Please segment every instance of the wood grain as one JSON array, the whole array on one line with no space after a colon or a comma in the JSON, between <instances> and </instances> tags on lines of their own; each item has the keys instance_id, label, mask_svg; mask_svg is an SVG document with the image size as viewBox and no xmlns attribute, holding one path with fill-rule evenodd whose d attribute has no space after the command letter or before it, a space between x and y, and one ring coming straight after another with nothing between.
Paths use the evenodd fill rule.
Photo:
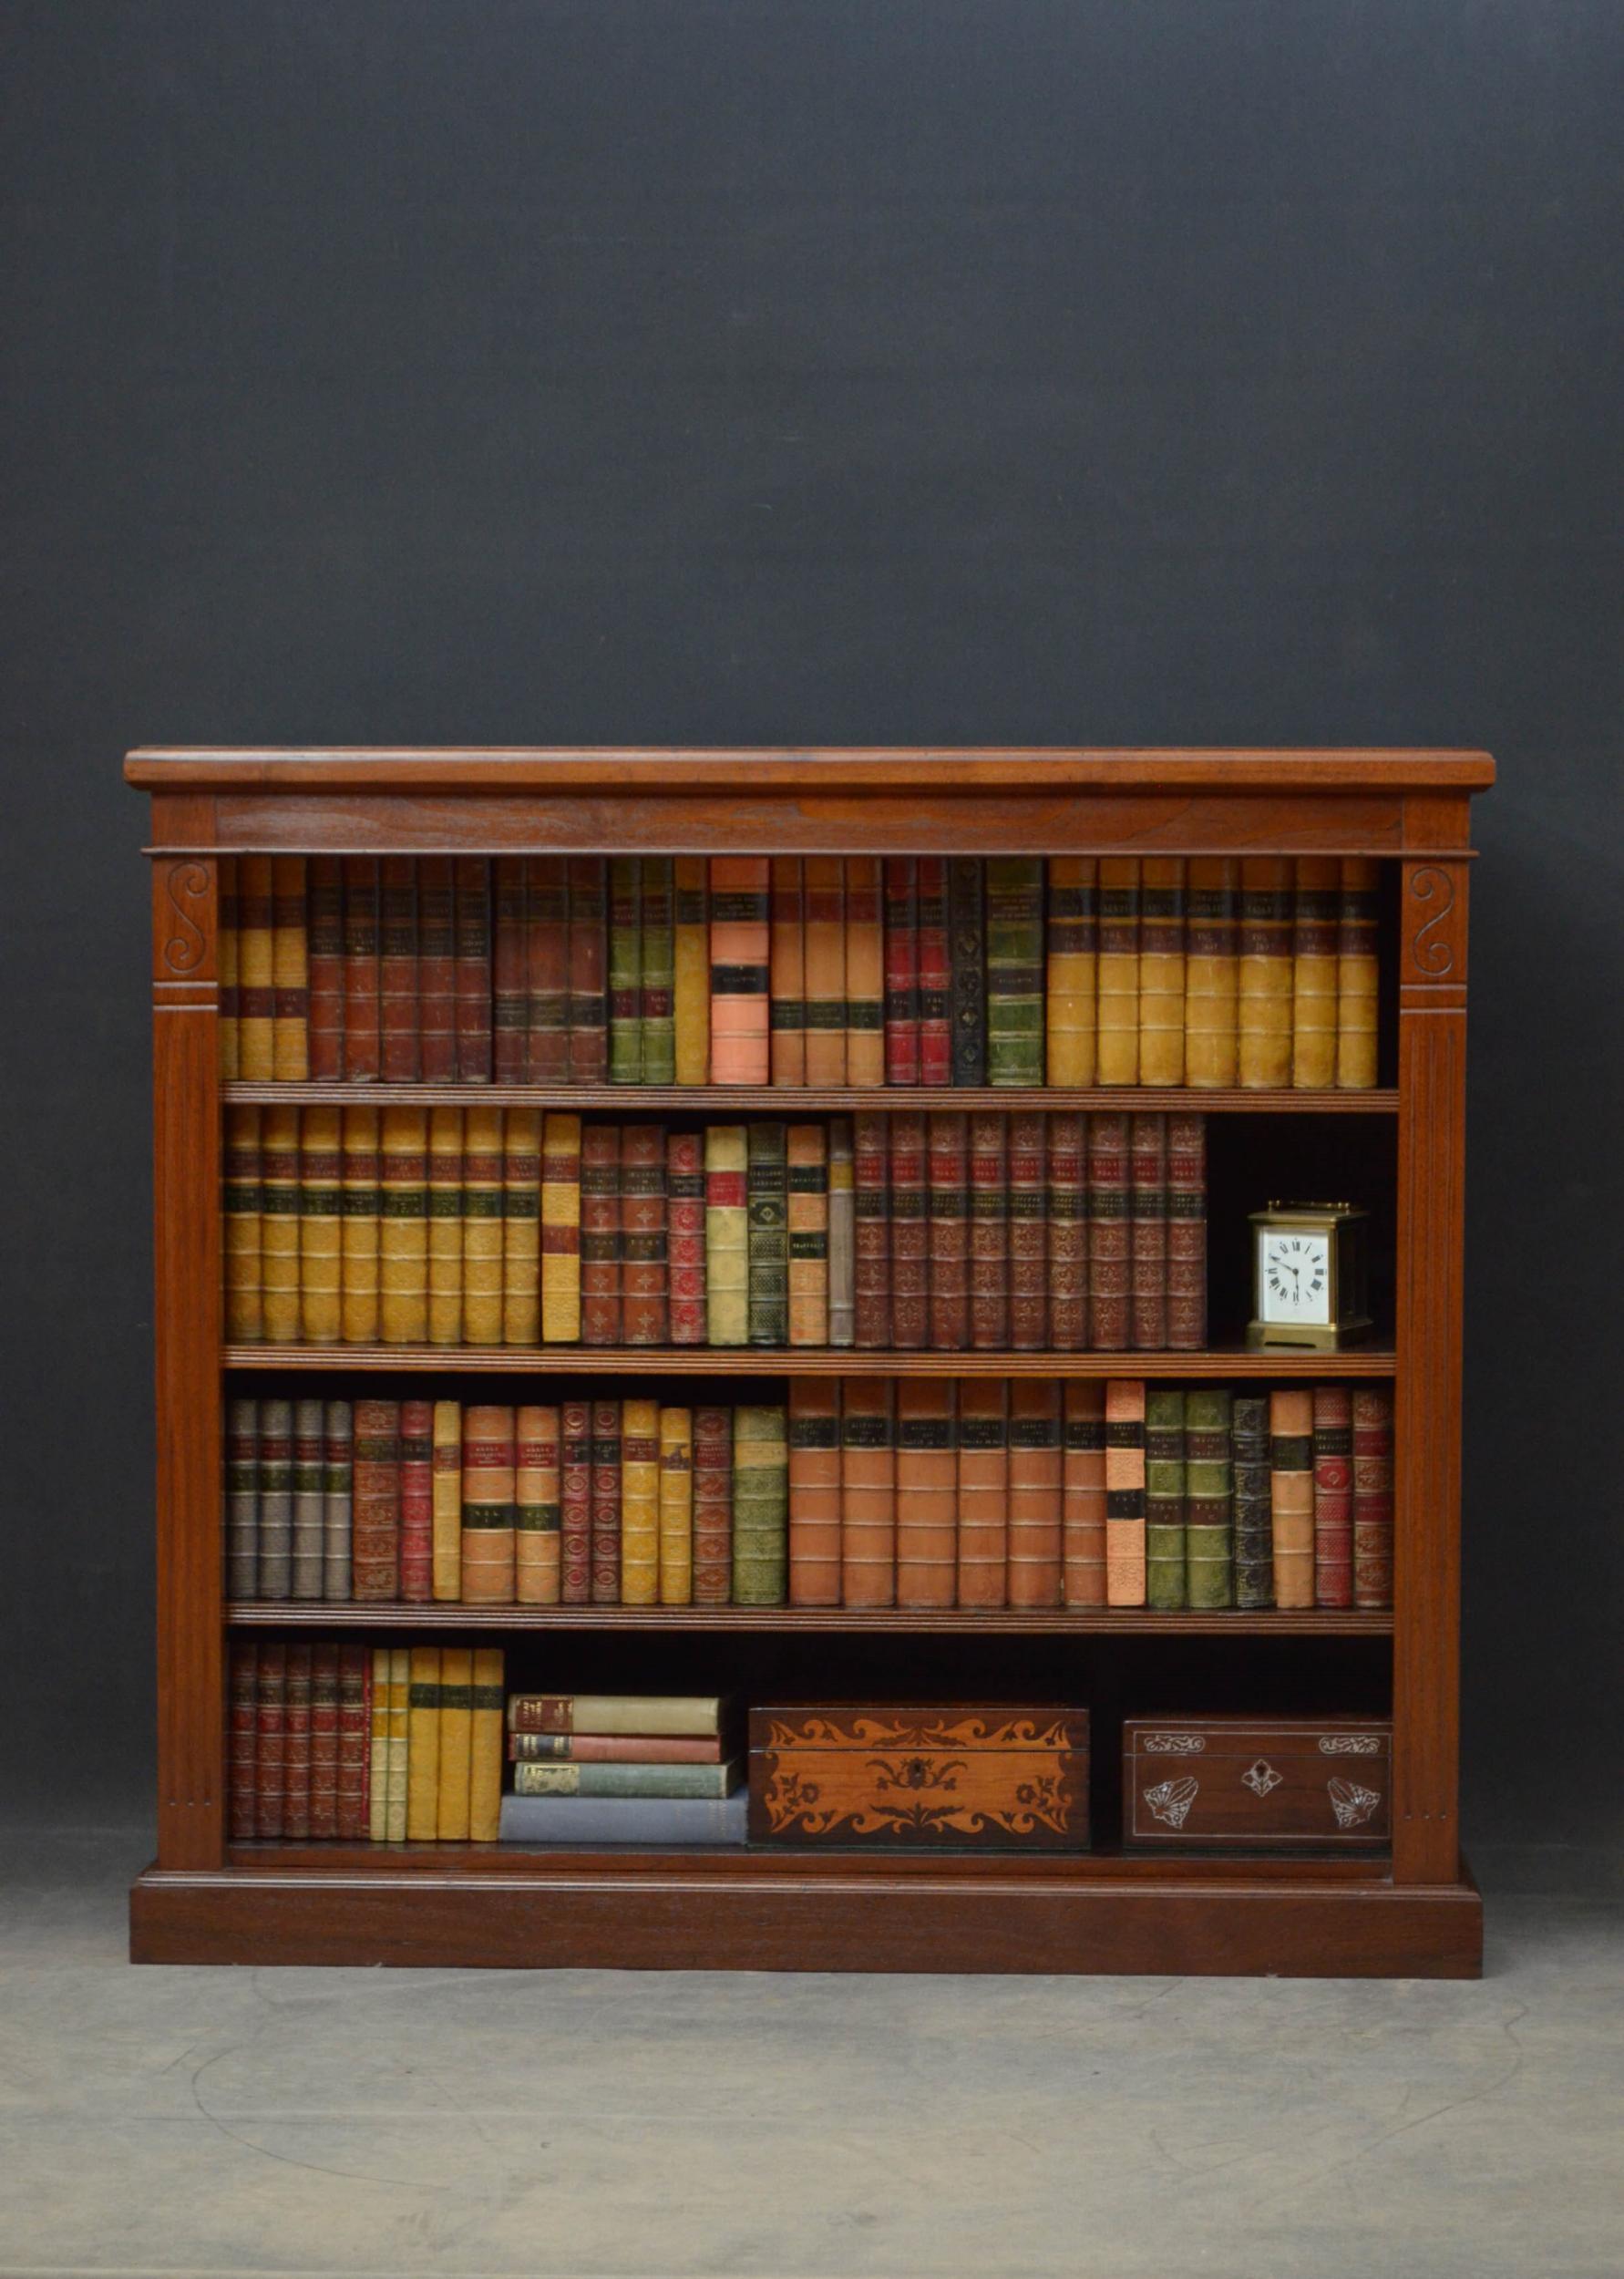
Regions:
<instances>
[{"instance_id":1,"label":"wood grain","mask_svg":"<svg viewBox=\"0 0 1624 2279\"><path fill-rule=\"evenodd\" d=\"M946 1088L941 1089L806 1087L502 1086L447 1084L234 1083L221 1088L227 1102L291 1105L306 1104L532 1107L657 1115L704 1115L934 1109L1010 1110L1012 1105L1035 1111L1107 1110L1284 1114L1394 1115L1400 1101L1396 1087L1357 1091L1203 1090L1187 1088Z\"/></svg>"},{"instance_id":2,"label":"wood grain","mask_svg":"<svg viewBox=\"0 0 1624 2279\"><path fill-rule=\"evenodd\" d=\"M796 1632L832 1634L1242 1637L1376 1637L1392 1635L1392 1614L1352 1610L1159 1612L1100 1608L986 1609L966 1608L917 1609L468 1605L454 1604L265 1602L231 1602L224 1617L232 1628L277 1630L570 1631L767 1634Z\"/></svg>"},{"instance_id":3,"label":"wood grain","mask_svg":"<svg viewBox=\"0 0 1624 2279\"><path fill-rule=\"evenodd\" d=\"M1392 1350L1362 1347L1332 1354L1294 1349L1215 1348L1203 1353L1146 1351L1102 1353L903 1352L886 1350L720 1347L627 1348L554 1346L529 1348L355 1346L287 1346L242 1345L224 1347L221 1358L231 1369L260 1371L436 1371L442 1373L622 1376L801 1376L1072 1377L1246 1378L1392 1377L1396 1364Z\"/></svg>"}]
</instances>

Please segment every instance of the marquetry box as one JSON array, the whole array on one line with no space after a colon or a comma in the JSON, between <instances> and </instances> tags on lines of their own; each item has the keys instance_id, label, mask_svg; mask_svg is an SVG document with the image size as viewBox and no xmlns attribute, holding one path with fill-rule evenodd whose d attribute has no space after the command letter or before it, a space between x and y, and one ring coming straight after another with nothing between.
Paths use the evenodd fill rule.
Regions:
<instances>
[{"instance_id":1,"label":"marquetry box","mask_svg":"<svg viewBox=\"0 0 1624 2279\"><path fill-rule=\"evenodd\" d=\"M749 1834L755 1841L873 1849L1084 1850L1088 1848L1088 1715L1075 1707L961 1706L784 1707L752 1710L749 1721Z\"/></svg>"},{"instance_id":2,"label":"marquetry box","mask_svg":"<svg viewBox=\"0 0 1624 2279\"><path fill-rule=\"evenodd\" d=\"M1385 1846L1391 1832L1391 1723L1385 1720L1212 1718L1127 1720L1124 1728L1124 1839L1134 1846L1300 1847L1317 1849Z\"/></svg>"}]
</instances>

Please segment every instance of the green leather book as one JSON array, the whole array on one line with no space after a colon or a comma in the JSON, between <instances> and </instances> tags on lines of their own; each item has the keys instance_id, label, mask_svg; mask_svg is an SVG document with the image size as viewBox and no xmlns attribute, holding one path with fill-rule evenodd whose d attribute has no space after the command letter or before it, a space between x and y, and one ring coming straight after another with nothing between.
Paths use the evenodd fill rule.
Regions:
<instances>
[{"instance_id":1,"label":"green leather book","mask_svg":"<svg viewBox=\"0 0 1624 2279\"><path fill-rule=\"evenodd\" d=\"M513 1793L518 1796L574 1796L605 1798L725 1798L739 1786L742 1776L741 1761L736 1758L716 1764L619 1761L522 1761L514 1766Z\"/></svg>"},{"instance_id":2,"label":"green leather book","mask_svg":"<svg viewBox=\"0 0 1624 2279\"><path fill-rule=\"evenodd\" d=\"M788 1344L788 1263L786 1127L781 1123L755 1123L748 1128L746 1187L748 1343L755 1346L783 1346Z\"/></svg>"},{"instance_id":3,"label":"green leather book","mask_svg":"<svg viewBox=\"0 0 1624 2279\"><path fill-rule=\"evenodd\" d=\"M636 1085L642 1080L642 863L637 858L613 858L609 862L609 923L608 954L609 1012L609 1081Z\"/></svg>"},{"instance_id":4,"label":"green leather book","mask_svg":"<svg viewBox=\"0 0 1624 2279\"><path fill-rule=\"evenodd\" d=\"M674 1005L674 882L673 859L646 857L642 860L641 923L641 966L642 1079L644 1083L669 1086L675 1082Z\"/></svg>"},{"instance_id":5,"label":"green leather book","mask_svg":"<svg viewBox=\"0 0 1624 2279\"><path fill-rule=\"evenodd\" d=\"M734 1412L733 1530L733 1600L742 1605L777 1605L786 1602L787 1579L788 1449L786 1410L780 1407L738 1406Z\"/></svg>"},{"instance_id":6,"label":"green leather book","mask_svg":"<svg viewBox=\"0 0 1624 2279\"><path fill-rule=\"evenodd\" d=\"M1273 1607L1272 1518L1268 1397L1261 1396L1237 1396L1233 1401L1231 1427L1235 1604L1242 1610L1259 1610Z\"/></svg>"},{"instance_id":7,"label":"green leather book","mask_svg":"<svg viewBox=\"0 0 1624 2279\"><path fill-rule=\"evenodd\" d=\"M1186 1606L1186 1396L1181 1388L1147 1388L1146 1398L1146 1605L1156 1611L1177 1610Z\"/></svg>"},{"instance_id":8,"label":"green leather book","mask_svg":"<svg viewBox=\"0 0 1624 2279\"><path fill-rule=\"evenodd\" d=\"M992 857L986 864L986 1068L988 1083L994 1086L1043 1085L1044 1075L1043 976L1043 865L1041 858Z\"/></svg>"},{"instance_id":9,"label":"green leather book","mask_svg":"<svg viewBox=\"0 0 1624 2279\"><path fill-rule=\"evenodd\" d=\"M1232 1396L1227 1391L1191 1387L1185 1395L1186 1505L1185 1510L1186 1582L1187 1604L1191 1609L1227 1608L1234 1604L1231 1431Z\"/></svg>"}]
</instances>

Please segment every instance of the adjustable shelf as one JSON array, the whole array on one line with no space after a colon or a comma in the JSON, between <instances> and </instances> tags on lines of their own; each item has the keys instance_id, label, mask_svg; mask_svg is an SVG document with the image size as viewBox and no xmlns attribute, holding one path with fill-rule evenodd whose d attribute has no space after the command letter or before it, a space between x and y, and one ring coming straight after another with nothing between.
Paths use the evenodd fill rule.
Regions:
<instances>
[{"instance_id":1,"label":"adjustable shelf","mask_svg":"<svg viewBox=\"0 0 1624 2279\"><path fill-rule=\"evenodd\" d=\"M1280 1349L1217 1348L1197 1353L1136 1352L1092 1353L866 1350L799 1347L538 1347L242 1345L221 1348L222 1366L234 1370L337 1372L345 1370L536 1375L540 1372L627 1376L764 1376L1071 1377L1243 1378L1392 1377L1397 1365L1392 1349L1357 1347L1332 1354Z\"/></svg>"},{"instance_id":2,"label":"adjustable shelf","mask_svg":"<svg viewBox=\"0 0 1624 2279\"><path fill-rule=\"evenodd\" d=\"M650 1634L932 1634L1011 1636L1391 1637L1393 1619L1390 1611L1301 1610L1155 1612L1144 1609L893 1609L802 1608L475 1605L454 1604L280 1602L252 1601L229 1603L223 1615L231 1628L479 1632L591 1631Z\"/></svg>"},{"instance_id":3,"label":"adjustable shelf","mask_svg":"<svg viewBox=\"0 0 1624 2279\"><path fill-rule=\"evenodd\" d=\"M567 1086L347 1082L256 1083L232 1080L219 1087L223 1102L294 1106L307 1104L531 1107L572 1111L700 1115L714 1120L720 1115L903 1110L1079 1110L1393 1115L1400 1098L1394 1087L1357 1090L1203 1089L1187 1088L936 1087L913 1088Z\"/></svg>"}]
</instances>

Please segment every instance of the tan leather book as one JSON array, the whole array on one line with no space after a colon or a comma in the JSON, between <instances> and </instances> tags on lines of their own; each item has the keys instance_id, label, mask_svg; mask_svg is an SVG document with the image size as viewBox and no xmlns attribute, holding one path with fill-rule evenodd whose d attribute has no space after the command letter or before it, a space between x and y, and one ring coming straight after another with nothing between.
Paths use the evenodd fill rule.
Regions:
<instances>
[{"instance_id":1,"label":"tan leather book","mask_svg":"<svg viewBox=\"0 0 1624 2279\"><path fill-rule=\"evenodd\" d=\"M842 1603L848 1607L884 1607L895 1604L896 1486L894 1388L889 1379L846 1378L841 1383Z\"/></svg>"},{"instance_id":2,"label":"tan leather book","mask_svg":"<svg viewBox=\"0 0 1624 2279\"><path fill-rule=\"evenodd\" d=\"M1185 1082L1186 863L1183 858L1146 857L1142 861L1139 959L1140 1025L1138 1082L1149 1086L1180 1086Z\"/></svg>"},{"instance_id":3,"label":"tan leather book","mask_svg":"<svg viewBox=\"0 0 1624 2279\"><path fill-rule=\"evenodd\" d=\"M428 1222L428 1341L436 1346L460 1346L463 1333L463 1111L458 1108L435 1107L429 1110L427 1196Z\"/></svg>"},{"instance_id":4,"label":"tan leather book","mask_svg":"<svg viewBox=\"0 0 1624 2279\"><path fill-rule=\"evenodd\" d=\"M692 1603L694 1573L694 1513L693 1410L684 1407L663 1407L659 1413L659 1493L658 1598L662 1605L683 1606Z\"/></svg>"},{"instance_id":5,"label":"tan leather book","mask_svg":"<svg viewBox=\"0 0 1624 2279\"><path fill-rule=\"evenodd\" d=\"M499 1346L501 1342L503 1265L504 1126L501 1108L478 1106L466 1110L464 1127L463 1248L463 1343L472 1346Z\"/></svg>"},{"instance_id":6,"label":"tan leather book","mask_svg":"<svg viewBox=\"0 0 1624 2279\"><path fill-rule=\"evenodd\" d=\"M1379 965L1378 961L1379 865L1372 858L1350 857L1341 861L1338 932L1338 983L1336 1083L1339 1088L1372 1088L1377 1083Z\"/></svg>"},{"instance_id":7,"label":"tan leather book","mask_svg":"<svg viewBox=\"0 0 1624 2279\"><path fill-rule=\"evenodd\" d=\"M239 859L237 885L238 1071L242 1080L261 1083L274 1079L273 880L272 857L245 854Z\"/></svg>"},{"instance_id":8,"label":"tan leather book","mask_svg":"<svg viewBox=\"0 0 1624 2279\"><path fill-rule=\"evenodd\" d=\"M433 1841L437 1832L442 1651L438 1647L414 1645L408 1649L406 1841Z\"/></svg>"},{"instance_id":9,"label":"tan leather book","mask_svg":"<svg viewBox=\"0 0 1624 2279\"><path fill-rule=\"evenodd\" d=\"M896 1602L899 1607L947 1607L955 1604L957 1585L957 1447L955 1386L951 1379L904 1379L897 1384Z\"/></svg>"},{"instance_id":10,"label":"tan leather book","mask_svg":"<svg viewBox=\"0 0 1624 2279\"><path fill-rule=\"evenodd\" d=\"M838 1379L791 1377L788 1387L788 1466L789 1469L788 1593L791 1605L832 1606L841 1604L841 1508L840 1388Z\"/></svg>"},{"instance_id":11,"label":"tan leather book","mask_svg":"<svg viewBox=\"0 0 1624 2279\"><path fill-rule=\"evenodd\" d=\"M1239 921L1239 1082L1245 1089L1289 1087L1291 1068L1293 864L1290 857L1249 857L1243 860Z\"/></svg>"},{"instance_id":12,"label":"tan leather book","mask_svg":"<svg viewBox=\"0 0 1624 2279\"><path fill-rule=\"evenodd\" d=\"M803 890L804 928L804 1082L812 1085L844 1085L847 1080L847 986L844 864L838 857L808 857L805 861Z\"/></svg>"},{"instance_id":13,"label":"tan leather book","mask_svg":"<svg viewBox=\"0 0 1624 2279\"><path fill-rule=\"evenodd\" d=\"M263 1109L261 1129L261 1256L263 1335L268 1344L297 1344L301 1332L299 1281L301 1142L300 1109L277 1104Z\"/></svg>"},{"instance_id":14,"label":"tan leather book","mask_svg":"<svg viewBox=\"0 0 1624 2279\"><path fill-rule=\"evenodd\" d=\"M885 1081L883 880L880 857L852 856L845 863L846 928L846 1082L854 1087L882 1088ZM808 1082L814 1082L808 1048Z\"/></svg>"},{"instance_id":15,"label":"tan leather book","mask_svg":"<svg viewBox=\"0 0 1624 2279\"><path fill-rule=\"evenodd\" d=\"M709 1078L713 1084L763 1085L769 1081L770 892L768 857L712 857L710 867L711 1048Z\"/></svg>"},{"instance_id":16,"label":"tan leather book","mask_svg":"<svg viewBox=\"0 0 1624 2279\"><path fill-rule=\"evenodd\" d=\"M1139 1081L1139 955L1140 862L1137 858L1101 857L1099 870L1099 943L1097 974L1097 1080L1102 1086L1132 1085Z\"/></svg>"},{"instance_id":17,"label":"tan leather book","mask_svg":"<svg viewBox=\"0 0 1624 2279\"><path fill-rule=\"evenodd\" d=\"M660 1449L658 1402L642 1398L627 1398L622 1405L621 1561L621 1603L629 1605L652 1605L658 1603L660 1573Z\"/></svg>"},{"instance_id":18,"label":"tan leather book","mask_svg":"<svg viewBox=\"0 0 1624 2279\"><path fill-rule=\"evenodd\" d=\"M710 993L707 861L704 856L675 857L673 867L674 915L673 1000L675 1083L686 1087L702 1087L709 1081L710 1036Z\"/></svg>"},{"instance_id":19,"label":"tan leather book","mask_svg":"<svg viewBox=\"0 0 1624 2279\"><path fill-rule=\"evenodd\" d=\"M515 1598L521 1604L556 1605L560 1603L561 1583L561 1454L560 1409L556 1406L521 1405L516 1410L515 1524Z\"/></svg>"},{"instance_id":20,"label":"tan leather book","mask_svg":"<svg viewBox=\"0 0 1624 2279\"><path fill-rule=\"evenodd\" d=\"M1197 1088L1228 1088L1237 1085L1239 1069L1238 989L1238 928L1240 864L1235 858L1191 857L1188 862L1186 893L1185 1082Z\"/></svg>"},{"instance_id":21,"label":"tan leather book","mask_svg":"<svg viewBox=\"0 0 1624 2279\"><path fill-rule=\"evenodd\" d=\"M503 1344L509 1346L534 1346L540 1340L540 1150L542 1120L540 1109L509 1108L504 1119L503 1263Z\"/></svg>"},{"instance_id":22,"label":"tan leather book","mask_svg":"<svg viewBox=\"0 0 1624 2279\"><path fill-rule=\"evenodd\" d=\"M854 1138L852 1119L844 1116L829 1119L827 1170L828 1342L834 1347L852 1347L855 1336L855 1263L856 1243Z\"/></svg>"},{"instance_id":23,"label":"tan leather book","mask_svg":"<svg viewBox=\"0 0 1624 2279\"><path fill-rule=\"evenodd\" d=\"M472 1727L472 1652L467 1647L447 1647L441 1653L439 1730L436 1788L435 1833L441 1841L467 1841L470 1834L469 1805Z\"/></svg>"},{"instance_id":24,"label":"tan leather book","mask_svg":"<svg viewBox=\"0 0 1624 2279\"><path fill-rule=\"evenodd\" d=\"M1052 857L1048 863L1048 903L1046 931L1046 1080L1051 1087L1091 1087L1095 1081L1097 1059L1096 1018L1098 934L1098 862L1095 857Z\"/></svg>"},{"instance_id":25,"label":"tan leather book","mask_svg":"<svg viewBox=\"0 0 1624 2279\"><path fill-rule=\"evenodd\" d=\"M957 1469L959 1525L958 1546L958 1604L967 1607L1002 1607L1007 1599L1007 1549L1009 1505L1007 1387L1002 1380L978 1379L964 1379L959 1387Z\"/></svg>"},{"instance_id":26,"label":"tan leather book","mask_svg":"<svg viewBox=\"0 0 1624 2279\"><path fill-rule=\"evenodd\" d=\"M425 1109L392 1105L382 1111L380 1168L380 1336L385 1344L426 1343L427 1332L427 1115Z\"/></svg>"},{"instance_id":27,"label":"tan leather book","mask_svg":"<svg viewBox=\"0 0 1624 2279\"><path fill-rule=\"evenodd\" d=\"M403 1646L388 1649L385 1720L385 1839L391 1843L406 1841L408 1781L410 1650Z\"/></svg>"},{"instance_id":28,"label":"tan leather book","mask_svg":"<svg viewBox=\"0 0 1624 2279\"><path fill-rule=\"evenodd\" d=\"M504 1604L513 1603L515 1593L516 1420L513 1407L470 1403L463 1411L464 1435L462 1463L462 1597L467 1604Z\"/></svg>"},{"instance_id":29,"label":"tan leather book","mask_svg":"<svg viewBox=\"0 0 1624 2279\"><path fill-rule=\"evenodd\" d=\"M573 1115L548 1113L543 1123L541 1170L541 1336L544 1344L575 1343L581 1336L581 1117Z\"/></svg>"},{"instance_id":30,"label":"tan leather book","mask_svg":"<svg viewBox=\"0 0 1624 2279\"><path fill-rule=\"evenodd\" d=\"M301 1131L300 1260L301 1335L305 1344L338 1343L341 1327L342 1239L341 1201L341 1111L337 1107L313 1106L303 1109Z\"/></svg>"},{"instance_id":31,"label":"tan leather book","mask_svg":"<svg viewBox=\"0 0 1624 2279\"><path fill-rule=\"evenodd\" d=\"M786 1129L788 1267L788 1344L794 1347L824 1347L829 1343L828 1194L827 1134L824 1124L791 1125Z\"/></svg>"},{"instance_id":32,"label":"tan leather book","mask_svg":"<svg viewBox=\"0 0 1624 2279\"><path fill-rule=\"evenodd\" d=\"M771 1082L776 1086L803 1086L806 1082L806 1009L803 864L798 857L776 857L771 860L769 1019Z\"/></svg>"},{"instance_id":33,"label":"tan leather book","mask_svg":"<svg viewBox=\"0 0 1624 2279\"><path fill-rule=\"evenodd\" d=\"M505 1665L503 1648L488 1646L473 1650L469 1759L469 1813L468 1833L471 1842L495 1842L499 1839L504 1748Z\"/></svg>"},{"instance_id":34,"label":"tan leather book","mask_svg":"<svg viewBox=\"0 0 1624 2279\"><path fill-rule=\"evenodd\" d=\"M1111 1606L1143 1607L1146 1600L1146 1507L1145 1386L1144 1380L1109 1380L1105 1386L1106 1603Z\"/></svg>"},{"instance_id":35,"label":"tan leather book","mask_svg":"<svg viewBox=\"0 0 1624 2279\"><path fill-rule=\"evenodd\" d=\"M273 1076L276 1080L300 1082L309 1079L307 866L303 856L276 856L272 861L272 981L274 1003L272 1045Z\"/></svg>"},{"instance_id":36,"label":"tan leather book","mask_svg":"<svg viewBox=\"0 0 1624 2279\"><path fill-rule=\"evenodd\" d=\"M342 1231L343 1337L345 1344L369 1344L378 1342L380 1310L379 1271L380 1224L379 1198L381 1121L376 1108L345 1106L341 1112L343 1206Z\"/></svg>"},{"instance_id":37,"label":"tan leather book","mask_svg":"<svg viewBox=\"0 0 1624 2279\"><path fill-rule=\"evenodd\" d=\"M1307 1387L1273 1389L1269 1395L1270 1480L1276 1606L1281 1609L1311 1609L1315 1604L1314 1542L1314 1486L1312 1389Z\"/></svg>"},{"instance_id":38,"label":"tan leather book","mask_svg":"<svg viewBox=\"0 0 1624 2279\"><path fill-rule=\"evenodd\" d=\"M711 1346L745 1346L748 1331L748 1281L746 1177L747 1129L743 1125L709 1125L705 1132L706 1258L707 1341Z\"/></svg>"},{"instance_id":39,"label":"tan leather book","mask_svg":"<svg viewBox=\"0 0 1624 2279\"><path fill-rule=\"evenodd\" d=\"M1105 1387L1100 1380L1068 1380L1064 1387L1063 1450L1063 1600L1067 1606L1099 1606L1106 1604Z\"/></svg>"},{"instance_id":40,"label":"tan leather book","mask_svg":"<svg viewBox=\"0 0 1624 2279\"><path fill-rule=\"evenodd\" d=\"M461 1597L462 1435L461 1403L443 1398L433 1403L432 1423L432 1596L438 1603L457 1603Z\"/></svg>"},{"instance_id":41,"label":"tan leather book","mask_svg":"<svg viewBox=\"0 0 1624 2279\"><path fill-rule=\"evenodd\" d=\"M1063 1459L1061 1442L1061 1389L1058 1383L1016 1378L1010 1386L1009 1432L1010 1511L1008 1542L1008 1604L1012 1607L1041 1607L1059 1604L1061 1593Z\"/></svg>"},{"instance_id":42,"label":"tan leather book","mask_svg":"<svg viewBox=\"0 0 1624 2279\"><path fill-rule=\"evenodd\" d=\"M1341 864L1337 858L1299 857L1295 864L1293 921L1292 1085L1296 1088L1331 1088L1336 1081L1339 964L1338 938Z\"/></svg>"},{"instance_id":43,"label":"tan leather book","mask_svg":"<svg viewBox=\"0 0 1624 2279\"><path fill-rule=\"evenodd\" d=\"M261 1153L262 1111L258 1106L233 1104L225 1109L221 1192L225 1335L231 1343L259 1342L264 1330L261 1270Z\"/></svg>"},{"instance_id":44,"label":"tan leather book","mask_svg":"<svg viewBox=\"0 0 1624 2279\"><path fill-rule=\"evenodd\" d=\"M393 1648L375 1648L370 1655L367 1811L369 1841L377 1843L387 1841L387 1801L389 1762L390 1687ZM286 1650L260 1648L262 1669L267 1654Z\"/></svg>"}]
</instances>

